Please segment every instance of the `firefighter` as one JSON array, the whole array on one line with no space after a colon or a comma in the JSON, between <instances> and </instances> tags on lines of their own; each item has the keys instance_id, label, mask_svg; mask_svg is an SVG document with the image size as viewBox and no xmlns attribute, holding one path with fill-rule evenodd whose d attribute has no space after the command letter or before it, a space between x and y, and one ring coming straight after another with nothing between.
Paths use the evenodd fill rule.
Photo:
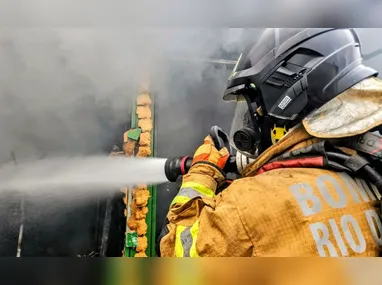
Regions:
<instances>
[{"instance_id":1,"label":"firefighter","mask_svg":"<svg viewBox=\"0 0 382 285\"><path fill-rule=\"evenodd\" d=\"M216 149L210 137L196 150L190 171L183 176L182 187L172 203L167 218L168 222L160 237L160 256L193 257L206 256L300 256L342 257L353 256L378 256L382 238L382 226L380 216L380 203L382 184L380 161L382 144L379 129L382 124L382 81L378 79L376 71L363 65L359 39L353 29L327 29L266 29L259 40L241 55L229 79L223 99L237 102L237 106L232 124L231 137L232 144L237 153L238 168L242 177L236 180L218 195L215 190L225 181L226 175L223 170L229 156L228 148Z\"/></svg>"}]
</instances>

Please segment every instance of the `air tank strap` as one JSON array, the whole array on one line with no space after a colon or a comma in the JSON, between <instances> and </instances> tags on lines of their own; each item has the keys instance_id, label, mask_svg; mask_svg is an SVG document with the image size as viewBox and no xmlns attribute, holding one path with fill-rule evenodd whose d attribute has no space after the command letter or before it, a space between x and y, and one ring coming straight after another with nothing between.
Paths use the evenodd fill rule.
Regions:
<instances>
[{"instance_id":1,"label":"air tank strap","mask_svg":"<svg viewBox=\"0 0 382 285\"><path fill-rule=\"evenodd\" d=\"M329 169L335 171L345 171L353 175L364 179L374 184L375 184L382 196L382 177L379 172L375 168L373 162L364 157L357 154L351 155L350 156L328 141L322 141L317 143L285 153L273 159L258 170L257 174L279 168L288 168L297 167L318 168Z\"/></svg>"}]
</instances>

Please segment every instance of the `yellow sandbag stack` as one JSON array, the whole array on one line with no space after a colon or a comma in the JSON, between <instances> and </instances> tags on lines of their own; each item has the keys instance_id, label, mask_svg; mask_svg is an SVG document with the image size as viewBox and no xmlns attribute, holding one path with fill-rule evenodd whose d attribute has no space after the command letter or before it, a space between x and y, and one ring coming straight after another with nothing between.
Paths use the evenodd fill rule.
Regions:
<instances>
[{"instance_id":1,"label":"yellow sandbag stack","mask_svg":"<svg viewBox=\"0 0 382 285\"><path fill-rule=\"evenodd\" d=\"M131 202L129 206L130 208L130 215L127 224L129 229L136 232L138 237L135 257L148 257L145 253L148 246L148 240L146 236L147 231L146 216L148 212L147 204L150 197L150 193L146 185L139 185L133 189L133 193ZM151 132L153 128L153 124L151 110L151 101L150 96L146 93L138 95L136 112L138 119L138 126L141 130L141 132L138 143L138 151L136 154L137 157L147 157L151 155ZM123 147L125 155L129 156L134 155L134 150L136 147L137 141L131 140L128 137L128 132L126 132L124 136L124 147ZM127 199L128 195L127 194L128 192L126 188L124 191L125 195L124 202L127 206L128 202Z\"/></svg>"}]
</instances>

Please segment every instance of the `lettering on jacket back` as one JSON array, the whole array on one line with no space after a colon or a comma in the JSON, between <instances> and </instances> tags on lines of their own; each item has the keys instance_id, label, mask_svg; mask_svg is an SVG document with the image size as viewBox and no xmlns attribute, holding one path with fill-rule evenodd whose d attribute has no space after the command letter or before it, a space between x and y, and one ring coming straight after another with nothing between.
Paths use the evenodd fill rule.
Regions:
<instances>
[{"instance_id":1,"label":"lettering on jacket back","mask_svg":"<svg viewBox=\"0 0 382 285\"><path fill-rule=\"evenodd\" d=\"M339 173L339 177L342 181L342 183L332 175L323 174L318 176L314 185L307 183L301 183L290 186L290 190L297 201L304 216L308 217L319 214L328 209L343 209L343 215L330 219L326 221L314 222L308 225L313 238L316 244L319 255L323 257L328 256L333 257L350 256L349 250L356 254L360 254L364 253L367 247L367 240L363 231L368 228L376 244L382 247L382 225L380 216L376 209L365 207L363 214L364 219L357 218L349 212L345 212L349 207L349 203L353 204L369 204L382 198L375 185L367 183L364 180L350 177L347 173ZM319 190L314 192L314 188Z\"/></svg>"}]
</instances>

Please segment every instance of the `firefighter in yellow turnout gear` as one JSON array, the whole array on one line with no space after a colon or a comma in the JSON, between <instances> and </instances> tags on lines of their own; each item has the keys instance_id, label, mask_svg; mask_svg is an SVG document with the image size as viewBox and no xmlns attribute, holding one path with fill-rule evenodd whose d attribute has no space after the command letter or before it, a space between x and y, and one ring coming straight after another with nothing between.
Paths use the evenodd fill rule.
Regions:
<instances>
[{"instance_id":1,"label":"firefighter in yellow turnout gear","mask_svg":"<svg viewBox=\"0 0 382 285\"><path fill-rule=\"evenodd\" d=\"M224 99L237 101L237 106L231 132L232 144L238 153L251 161L243 168L237 167L242 176L217 195L216 190L225 180L224 166L230 155L226 148L217 150L208 136L195 153L191 169L183 178L181 189L171 204L166 225L160 240L160 256L192 257L205 256L320 256L325 257L378 256L382 240L382 226L380 214L380 205L382 185L382 138L379 132L382 121L382 81L376 78L377 72L363 65L358 39L353 29L267 29L257 44L242 55L229 81ZM273 139L275 125L281 125L290 130L281 138Z\"/></svg>"}]
</instances>

